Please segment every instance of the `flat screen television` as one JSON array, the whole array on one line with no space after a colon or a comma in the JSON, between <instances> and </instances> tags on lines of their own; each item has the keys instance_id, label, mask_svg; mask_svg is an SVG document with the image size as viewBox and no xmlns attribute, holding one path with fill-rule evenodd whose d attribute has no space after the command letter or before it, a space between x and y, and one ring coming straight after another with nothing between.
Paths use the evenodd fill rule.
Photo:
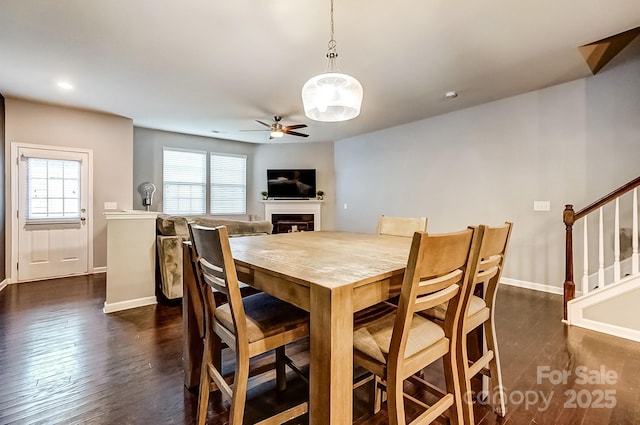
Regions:
<instances>
[{"instance_id":1,"label":"flat screen television","mask_svg":"<svg viewBox=\"0 0 640 425\"><path fill-rule=\"evenodd\" d=\"M315 198L316 194L316 169L267 169L267 190L269 198L282 199L306 199Z\"/></svg>"}]
</instances>

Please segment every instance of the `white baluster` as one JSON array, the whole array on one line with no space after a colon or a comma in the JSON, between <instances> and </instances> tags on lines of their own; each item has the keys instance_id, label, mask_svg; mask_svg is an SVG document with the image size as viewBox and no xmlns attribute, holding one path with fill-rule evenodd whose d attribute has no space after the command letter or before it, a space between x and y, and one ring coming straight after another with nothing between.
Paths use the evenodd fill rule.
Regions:
<instances>
[{"instance_id":1,"label":"white baluster","mask_svg":"<svg viewBox=\"0 0 640 425\"><path fill-rule=\"evenodd\" d=\"M589 286L588 263L589 262L588 255L588 229L587 216L584 217L583 234L584 234L583 239L584 239L583 244L583 266L582 289L582 296L587 295L589 291Z\"/></svg>"},{"instance_id":2,"label":"white baluster","mask_svg":"<svg viewBox=\"0 0 640 425\"><path fill-rule=\"evenodd\" d=\"M604 279L605 275L604 270L604 249L603 226L603 209L601 206L599 209L599 257L598 280L598 285L599 289L604 288L605 284Z\"/></svg>"},{"instance_id":3,"label":"white baluster","mask_svg":"<svg viewBox=\"0 0 640 425\"><path fill-rule=\"evenodd\" d=\"M638 230L638 210L637 187L633 191L633 213L632 236L632 274L636 274L639 273L639 265L638 242L639 235Z\"/></svg>"},{"instance_id":4,"label":"white baluster","mask_svg":"<svg viewBox=\"0 0 640 425\"><path fill-rule=\"evenodd\" d=\"M615 203L614 231L614 282L619 282L621 273L620 268L620 234L619 211L619 198L616 198Z\"/></svg>"}]
</instances>

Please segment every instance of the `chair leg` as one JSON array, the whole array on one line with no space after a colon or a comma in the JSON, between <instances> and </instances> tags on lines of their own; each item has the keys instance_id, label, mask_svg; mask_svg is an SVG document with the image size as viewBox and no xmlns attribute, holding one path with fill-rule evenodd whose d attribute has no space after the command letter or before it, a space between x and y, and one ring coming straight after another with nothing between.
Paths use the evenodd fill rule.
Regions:
<instances>
[{"instance_id":1,"label":"chair leg","mask_svg":"<svg viewBox=\"0 0 640 425\"><path fill-rule=\"evenodd\" d=\"M373 386L374 386L372 394L373 398L373 413L376 414L380 411L383 402L384 394L383 390L380 384L380 378L376 375L374 375L372 381Z\"/></svg>"},{"instance_id":2,"label":"chair leg","mask_svg":"<svg viewBox=\"0 0 640 425\"><path fill-rule=\"evenodd\" d=\"M285 359L284 361L285 353L285 346L280 346L275 349L275 356L276 378L276 385L279 392L285 391L287 384L286 380L286 376Z\"/></svg>"},{"instance_id":3,"label":"chair leg","mask_svg":"<svg viewBox=\"0 0 640 425\"><path fill-rule=\"evenodd\" d=\"M366 391L368 395L368 407L370 412L375 415L381 410L381 406L383 401L383 390L381 386L381 382L379 377L374 374L370 374L372 375L364 380L367 380L366 385Z\"/></svg>"},{"instance_id":4,"label":"chair leg","mask_svg":"<svg viewBox=\"0 0 640 425\"><path fill-rule=\"evenodd\" d=\"M489 391L491 395L491 400L495 413L502 417L506 415L505 393L501 373L501 367L496 336L494 332L493 320L485 322L487 347L488 350L493 351L493 358L489 363L489 368L491 375L491 387Z\"/></svg>"},{"instance_id":5,"label":"chair leg","mask_svg":"<svg viewBox=\"0 0 640 425\"><path fill-rule=\"evenodd\" d=\"M249 369L249 356L239 350L236 354L236 369L233 386L233 395L230 408L229 417L229 425L242 425L243 420L248 387Z\"/></svg>"},{"instance_id":6,"label":"chair leg","mask_svg":"<svg viewBox=\"0 0 640 425\"><path fill-rule=\"evenodd\" d=\"M454 404L449 410L449 423L453 425L458 424L468 424L463 419L468 416L467 406L471 406L470 402L470 389L464 378L464 369L460 369L457 363L461 353L461 348L467 349L465 344L458 349L455 356L450 352L444 355L442 359L443 360L445 383L446 393L454 395ZM452 350L456 349L454 346ZM464 358L467 359L465 354Z\"/></svg>"},{"instance_id":7,"label":"chair leg","mask_svg":"<svg viewBox=\"0 0 640 425\"><path fill-rule=\"evenodd\" d=\"M217 334L213 334L211 338L212 340L210 354L210 362L215 369L222 372L222 350L225 345ZM211 382L210 391L211 392L218 390L218 387L215 382Z\"/></svg>"},{"instance_id":8,"label":"chair leg","mask_svg":"<svg viewBox=\"0 0 640 425\"><path fill-rule=\"evenodd\" d=\"M403 380L397 376L390 376L387 380L387 402L389 421L389 425L406 425L403 390Z\"/></svg>"},{"instance_id":9,"label":"chair leg","mask_svg":"<svg viewBox=\"0 0 640 425\"><path fill-rule=\"evenodd\" d=\"M211 388L211 377L209 376L208 367L211 361L211 351L209 341L205 340L203 357L202 361L198 400L197 417L197 425L205 425L206 421L209 399Z\"/></svg>"}]
</instances>

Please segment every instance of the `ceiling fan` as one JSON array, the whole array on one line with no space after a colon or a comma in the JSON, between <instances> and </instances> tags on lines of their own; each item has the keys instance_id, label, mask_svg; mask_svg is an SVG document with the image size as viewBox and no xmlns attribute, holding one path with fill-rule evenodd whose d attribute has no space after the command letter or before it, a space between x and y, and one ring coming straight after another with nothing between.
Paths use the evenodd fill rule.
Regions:
<instances>
[{"instance_id":1,"label":"ceiling fan","mask_svg":"<svg viewBox=\"0 0 640 425\"><path fill-rule=\"evenodd\" d=\"M274 122L271 125L259 120L255 121L261 124L269 129L257 130L241 130L244 131L270 131L270 135L269 139L277 138L282 137L286 134L289 135L303 137L307 137L310 135L297 132L292 130L308 127L306 124L298 124L286 126L282 125L280 121L281 121L282 117L277 115L273 117Z\"/></svg>"}]
</instances>

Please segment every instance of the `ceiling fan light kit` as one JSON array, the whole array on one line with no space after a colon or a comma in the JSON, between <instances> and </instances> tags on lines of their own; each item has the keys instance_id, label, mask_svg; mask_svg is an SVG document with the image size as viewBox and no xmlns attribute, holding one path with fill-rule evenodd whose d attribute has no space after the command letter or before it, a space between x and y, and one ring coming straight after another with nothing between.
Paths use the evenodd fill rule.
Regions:
<instances>
[{"instance_id":1,"label":"ceiling fan light kit","mask_svg":"<svg viewBox=\"0 0 640 425\"><path fill-rule=\"evenodd\" d=\"M313 77L306 82L302 89L302 97L305 114L308 118L316 121L331 122L345 121L357 117L360 113L363 96L363 88L359 81L354 77L339 72L336 62L337 56L336 43L334 36L333 0L331 0L331 38L328 44L328 51L327 56L329 60L327 72Z\"/></svg>"},{"instance_id":2,"label":"ceiling fan light kit","mask_svg":"<svg viewBox=\"0 0 640 425\"><path fill-rule=\"evenodd\" d=\"M282 137L286 134L287 135L302 137L308 137L308 134L304 134L293 130L295 130L308 127L306 124L297 124L285 126L280 123L282 117L277 115L273 117L273 122L271 125L257 119L256 122L268 128L263 130L240 130L243 131L269 131L270 135L269 140Z\"/></svg>"}]
</instances>

